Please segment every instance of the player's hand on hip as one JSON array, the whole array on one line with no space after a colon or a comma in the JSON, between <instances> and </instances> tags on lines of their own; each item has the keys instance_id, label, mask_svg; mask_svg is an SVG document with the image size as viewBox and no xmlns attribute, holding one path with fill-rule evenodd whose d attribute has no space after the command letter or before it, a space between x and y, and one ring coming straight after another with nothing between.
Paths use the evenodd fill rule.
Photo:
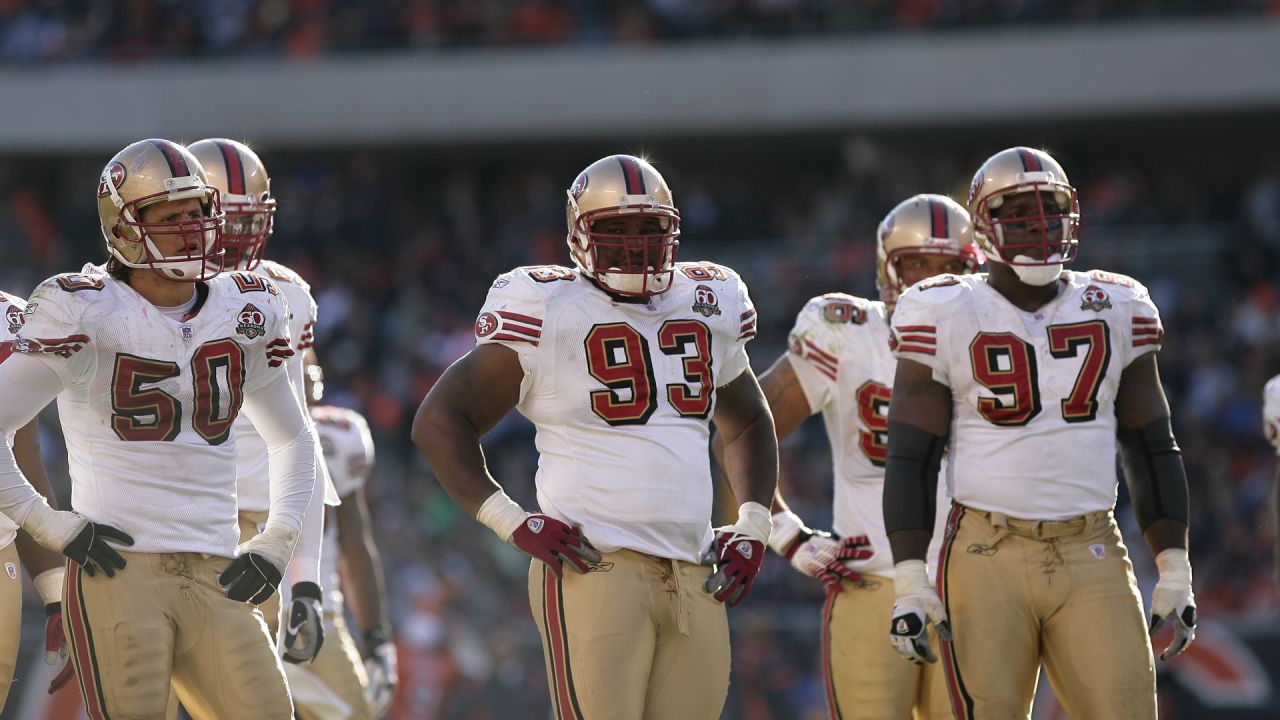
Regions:
<instances>
[{"instance_id":1,"label":"player's hand on hip","mask_svg":"<svg viewBox=\"0 0 1280 720\"><path fill-rule=\"evenodd\" d=\"M798 572L822 581L829 592L841 592L843 580L856 582L861 580L861 575L847 566L846 561L864 560L872 556L869 540L866 536L849 537L841 540L824 531L807 528L796 514L786 511L773 515L773 524L768 544L780 555L786 558Z\"/></svg>"},{"instance_id":2,"label":"player's hand on hip","mask_svg":"<svg viewBox=\"0 0 1280 720\"><path fill-rule=\"evenodd\" d=\"M298 536L298 531L284 524L269 521L263 531L238 547L237 556L218 578L219 584L230 599L258 605L266 601L277 589L281 581L283 572L288 563Z\"/></svg>"},{"instance_id":3,"label":"player's hand on hip","mask_svg":"<svg viewBox=\"0 0 1280 720\"><path fill-rule=\"evenodd\" d=\"M291 591L291 600L288 612L283 641L283 660L296 664L313 662L324 642L324 634L320 586L312 582L300 582L293 585Z\"/></svg>"},{"instance_id":4,"label":"player's hand on hip","mask_svg":"<svg viewBox=\"0 0 1280 720\"><path fill-rule=\"evenodd\" d=\"M758 503L748 502L740 505L737 524L715 528L712 543L702 556L702 564L712 564L714 570L704 583L704 589L718 600L731 607L735 606L745 598L759 572L763 559L765 545L770 536L772 521L768 510Z\"/></svg>"},{"instance_id":5,"label":"player's hand on hip","mask_svg":"<svg viewBox=\"0 0 1280 720\"><path fill-rule=\"evenodd\" d=\"M895 564L895 603L891 621L890 640L895 650L917 665L936 662L937 656L930 644L927 630L929 624L933 624L940 639L950 642L951 638L949 623L944 607L934 587L929 581L925 562L921 560L906 560Z\"/></svg>"},{"instance_id":6,"label":"player's hand on hip","mask_svg":"<svg viewBox=\"0 0 1280 720\"><path fill-rule=\"evenodd\" d=\"M532 513L527 515L512 533L509 542L525 553L545 563L557 577L562 577L562 565L566 563L581 574L589 571L589 563L601 561L601 555L590 543L578 528L545 514Z\"/></svg>"},{"instance_id":7,"label":"player's hand on hip","mask_svg":"<svg viewBox=\"0 0 1280 720\"><path fill-rule=\"evenodd\" d=\"M61 550L62 554L71 559L83 568L88 575L95 576L98 568L109 577L114 577L116 569L123 569L126 565L126 560L107 541L113 542L124 546L132 546L135 542L130 535L109 525L95 523L86 519L80 518L82 524L80 528L67 544ZM79 517L69 512L74 517Z\"/></svg>"},{"instance_id":8,"label":"player's hand on hip","mask_svg":"<svg viewBox=\"0 0 1280 720\"><path fill-rule=\"evenodd\" d=\"M69 662L69 657L62 619L61 602L55 602L45 605L46 618L45 639L45 662L56 669L55 677L50 681L47 693L52 694L67 684L74 674L74 668Z\"/></svg>"},{"instance_id":9,"label":"player's hand on hip","mask_svg":"<svg viewBox=\"0 0 1280 720\"><path fill-rule=\"evenodd\" d=\"M377 718L385 714L392 704L398 684L398 663L396 647L390 637L389 629L384 625L379 625L370 629L365 636L364 663L369 682L364 694L372 717Z\"/></svg>"},{"instance_id":10,"label":"player's hand on hip","mask_svg":"<svg viewBox=\"0 0 1280 720\"><path fill-rule=\"evenodd\" d=\"M1175 637L1160 655L1161 660L1170 661L1184 651L1194 641L1197 618L1192 582L1191 569L1186 549L1173 548L1162 551L1155 559L1159 573L1159 579L1152 594L1149 633L1153 636L1163 627L1166 621L1171 621Z\"/></svg>"}]
</instances>

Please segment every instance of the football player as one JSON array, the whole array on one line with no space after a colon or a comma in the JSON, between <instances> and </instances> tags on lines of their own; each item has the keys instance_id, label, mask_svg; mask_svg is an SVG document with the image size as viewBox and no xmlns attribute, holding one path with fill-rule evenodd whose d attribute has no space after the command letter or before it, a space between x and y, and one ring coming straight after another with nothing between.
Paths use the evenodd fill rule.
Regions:
<instances>
[{"instance_id":1,"label":"football player","mask_svg":"<svg viewBox=\"0 0 1280 720\"><path fill-rule=\"evenodd\" d=\"M1041 662L1068 716L1094 720L1155 718L1155 671L1149 634L1171 622L1174 639L1160 657L1171 660L1193 640L1196 619L1187 544L1189 502L1186 476L1155 363L1163 332L1159 315L1145 287L1131 278L1101 271L1064 271L1077 250L1078 196L1058 162L1043 151L1018 147L999 152L983 163L972 182L968 203L977 238L989 261L987 274L937 276L904 292L892 318L892 341L898 361L890 410L883 513L897 572L890 642L916 663L935 659L924 627L936 623L953 711L958 718L1028 718ZM1160 571L1148 627L1127 552L1114 519L1118 447L1137 517ZM934 485L945 449L950 505L935 590L924 562L934 524Z\"/></svg>"},{"instance_id":2,"label":"football player","mask_svg":"<svg viewBox=\"0 0 1280 720\"><path fill-rule=\"evenodd\" d=\"M579 174L567 192L568 243L575 267L521 267L496 278L474 328L478 346L447 370L423 401L414 422L413 439L427 456L440 483L461 506L504 540L533 557L529 574L530 605L542 636L554 711L558 718L718 718L727 692L730 650L725 604L736 605L747 594L758 572L771 523L768 507L776 486L777 446L771 417L744 349L756 329L756 313L742 279L728 267L705 262L676 262L680 217L665 179L645 159L616 154L594 162ZM528 512L510 498L488 473L479 440L514 406L534 423L540 460L535 480L539 511ZM740 505L736 525L711 529L712 487L708 449L711 420L724 437L727 474Z\"/></svg>"},{"instance_id":3,"label":"football player","mask_svg":"<svg viewBox=\"0 0 1280 720\"><path fill-rule=\"evenodd\" d=\"M0 712L4 708L15 668L19 646L22 608L21 580L17 570L19 559L32 579L46 610L46 662L59 667L48 689L53 692L65 685L73 673L69 665L61 619L61 596L65 572L59 555L37 544L7 516L0 512L0 564L5 572L0 577ZM5 434L4 440L12 449L18 467L40 494L49 500L53 497L40 455L37 421L33 420L12 435ZM25 322L25 301L0 290L0 364L12 353L12 342Z\"/></svg>"},{"instance_id":4,"label":"football player","mask_svg":"<svg viewBox=\"0 0 1280 720\"><path fill-rule=\"evenodd\" d=\"M0 446L0 508L43 545L69 556L63 601L65 631L87 711L94 718L160 717L165 711L171 678L182 702L195 717L290 718L292 710L283 672L256 606L274 593L289 559L316 482L314 439L282 364L293 352L279 289L264 277L241 272L222 274L222 252L216 248L223 221L217 193L194 156L168 139L134 142L114 156L101 173L97 193L101 228L110 257L106 274L65 273L43 282L29 299L25 321L0 372L0 430L12 433L56 397L67 442L75 513L52 511L20 472L7 445ZM271 514L262 533L237 546L233 425L241 409L252 417L270 447Z\"/></svg>"},{"instance_id":5,"label":"football player","mask_svg":"<svg viewBox=\"0 0 1280 720\"><path fill-rule=\"evenodd\" d=\"M270 176L257 154L244 143L222 138L211 138L192 143L187 148L203 166L212 185L218 189L226 221L220 246L227 267L251 272L271 280L280 290L288 310L290 336L294 341L294 354L285 361L285 368L297 393L299 405L305 407L302 354L311 344L318 310L307 282L286 266L262 258L273 229L277 202L271 193ZM311 662L324 641L321 613L320 565L325 493L314 493L304 519L304 526L289 568L290 582L288 620L281 642L284 660L291 663ZM270 502L267 478L268 455L266 443L247 415L240 415L234 426L240 537L241 543L261 532L267 520ZM260 606L272 636L278 636L282 593L274 595ZM328 491L327 474L320 470L324 488ZM318 468L324 468L322 456L317 455Z\"/></svg>"},{"instance_id":6,"label":"football player","mask_svg":"<svg viewBox=\"0 0 1280 720\"><path fill-rule=\"evenodd\" d=\"M823 613L822 642L827 699L831 717L911 718L914 708L920 718L951 717L942 676L930 667L916 668L898 661L890 646L878 641L894 604L894 570L880 510L887 450L887 414L896 362L889 348L889 320L899 295L909 286L940 273L976 273L982 257L974 243L968 212L945 196L920 194L901 203L884 218L877 234L877 284L880 302L836 292L811 299L799 313L785 352L759 380L770 405L779 439L785 439L812 414L822 412L833 453L835 534L809 528L787 505L780 490L775 500L770 546L802 573L825 582L829 593ZM930 557L936 559L942 528L936 523ZM945 503L945 486L939 486L939 502Z\"/></svg>"},{"instance_id":7,"label":"football player","mask_svg":"<svg viewBox=\"0 0 1280 720\"><path fill-rule=\"evenodd\" d=\"M356 720L369 720L382 717L390 707L398 681L396 646L392 641L380 555L374 537L364 490L374 462L374 446L366 419L355 410L320 403L323 397L323 373L312 349L305 353L306 397L329 471L342 502L332 510L332 522L326 524L321 562L326 585L323 606L326 643L310 666L287 671L297 710L302 720L320 720L338 715ZM349 596L353 616L363 632L363 654L358 648L345 621L344 592ZM335 695L346 709L345 713L325 713L335 704L330 695ZM313 692L313 683L318 683L322 692Z\"/></svg>"}]
</instances>

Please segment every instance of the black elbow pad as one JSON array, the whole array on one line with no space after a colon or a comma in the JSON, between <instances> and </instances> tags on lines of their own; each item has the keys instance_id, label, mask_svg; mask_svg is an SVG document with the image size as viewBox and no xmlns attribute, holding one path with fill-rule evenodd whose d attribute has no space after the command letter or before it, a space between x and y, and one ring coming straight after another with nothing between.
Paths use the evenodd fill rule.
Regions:
<instances>
[{"instance_id":1,"label":"black elbow pad","mask_svg":"<svg viewBox=\"0 0 1280 720\"><path fill-rule=\"evenodd\" d=\"M1187 523L1189 519L1189 497L1186 474L1181 455L1172 431L1170 418L1164 417L1137 429L1119 429L1118 437L1121 460L1140 528L1144 531L1158 519L1167 518Z\"/></svg>"},{"instance_id":2,"label":"black elbow pad","mask_svg":"<svg viewBox=\"0 0 1280 720\"><path fill-rule=\"evenodd\" d=\"M888 428L888 453L882 502L886 532L891 533L898 530L924 530L932 532L936 510L937 483L941 460L946 447L946 438L935 435L913 425L890 421Z\"/></svg>"}]
</instances>

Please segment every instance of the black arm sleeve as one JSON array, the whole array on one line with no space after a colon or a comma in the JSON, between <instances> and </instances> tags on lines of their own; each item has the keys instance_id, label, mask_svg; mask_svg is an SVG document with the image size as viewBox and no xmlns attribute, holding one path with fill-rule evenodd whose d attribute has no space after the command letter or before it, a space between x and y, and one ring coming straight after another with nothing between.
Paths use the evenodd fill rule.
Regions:
<instances>
[{"instance_id":1,"label":"black arm sleeve","mask_svg":"<svg viewBox=\"0 0 1280 720\"><path fill-rule=\"evenodd\" d=\"M932 533L936 511L936 491L941 459L946 446L946 438L935 435L913 425L899 422L890 422L888 428L888 449L883 496L883 512L887 534L899 530L924 530Z\"/></svg>"},{"instance_id":2,"label":"black arm sleeve","mask_svg":"<svg viewBox=\"0 0 1280 720\"><path fill-rule=\"evenodd\" d=\"M1122 464L1140 528L1144 531L1158 519L1167 518L1187 523L1189 519L1189 497L1186 473L1172 430L1170 418L1165 416L1138 429L1119 429L1118 436Z\"/></svg>"}]
</instances>

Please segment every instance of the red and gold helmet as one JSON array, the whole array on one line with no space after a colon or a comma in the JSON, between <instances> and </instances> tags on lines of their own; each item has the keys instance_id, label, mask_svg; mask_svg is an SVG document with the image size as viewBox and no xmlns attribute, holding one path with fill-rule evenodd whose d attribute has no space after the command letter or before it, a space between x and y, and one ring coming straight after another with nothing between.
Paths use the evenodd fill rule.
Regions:
<instances>
[{"instance_id":1,"label":"red and gold helmet","mask_svg":"<svg viewBox=\"0 0 1280 720\"><path fill-rule=\"evenodd\" d=\"M97 191L100 226L110 254L118 263L130 268L147 268L169 280L191 282L211 279L223 270L223 253L219 246L224 220L217 189L209 183L205 172L198 160L181 145L164 139L150 139L132 143L115 155L103 169ZM142 209L156 202L198 198L204 215L197 220L146 223L142 221ZM165 256L154 242L159 236L195 236L195 242L178 254Z\"/></svg>"},{"instance_id":2,"label":"red and gold helmet","mask_svg":"<svg viewBox=\"0 0 1280 720\"><path fill-rule=\"evenodd\" d=\"M662 176L646 160L628 155L613 155L594 162L579 174L567 192L566 212L568 228L567 242L576 267L610 292L628 296L649 296L663 293L670 288L679 242L679 214L674 204L671 191ZM653 217L658 219L663 232L657 235L610 234L595 231L594 224L600 220L615 217ZM624 260L606 266L601 260L601 251Z\"/></svg>"},{"instance_id":3,"label":"red and gold helmet","mask_svg":"<svg viewBox=\"0 0 1280 720\"><path fill-rule=\"evenodd\" d=\"M901 203L886 215L877 232L877 287L882 301L891 306L906 288L899 267L901 256L909 254L936 254L959 258L963 261L968 273L976 272L984 260L981 250L975 245L972 226L968 212L956 202L945 196L932 194L919 194Z\"/></svg>"},{"instance_id":4,"label":"red and gold helmet","mask_svg":"<svg viewBox=\"0 0 1280 720\"><path fill-rule=\"evenodd\" d=\"M1055 159L1043 151L1025 147L1014 147L1002 151L989 158L975 174L969 192L968 207L973 219L975 236L989 258L1013 267L1055 267L1060 270L1061 265L1074 259L1078 247L1079 207L1077 191L1070 183L1064 170ZM1012 195L1034 193L1037 209L1034 213L1017 217L995 217L994 212ZM1021 237L1016 241L1006 235L1011 230Z\"/></svg>"},{"instance_id":5,"label":"red and gold helmet","mask_svg":"<svg viewBox=\"0 0 1280 720\"><path fill-rule=\"evenodd\" d=\"M205 169L210 182L218 188L227 222L222 235L222 247L226 253L226 265L240 269L253 269L261 262L267 242L273 230L276 201L270 193L270 178L263 163L253 150L243 143L223 138L210 138L190 144L187 148L200 162Z\"/></svg>"}]
</instances>

